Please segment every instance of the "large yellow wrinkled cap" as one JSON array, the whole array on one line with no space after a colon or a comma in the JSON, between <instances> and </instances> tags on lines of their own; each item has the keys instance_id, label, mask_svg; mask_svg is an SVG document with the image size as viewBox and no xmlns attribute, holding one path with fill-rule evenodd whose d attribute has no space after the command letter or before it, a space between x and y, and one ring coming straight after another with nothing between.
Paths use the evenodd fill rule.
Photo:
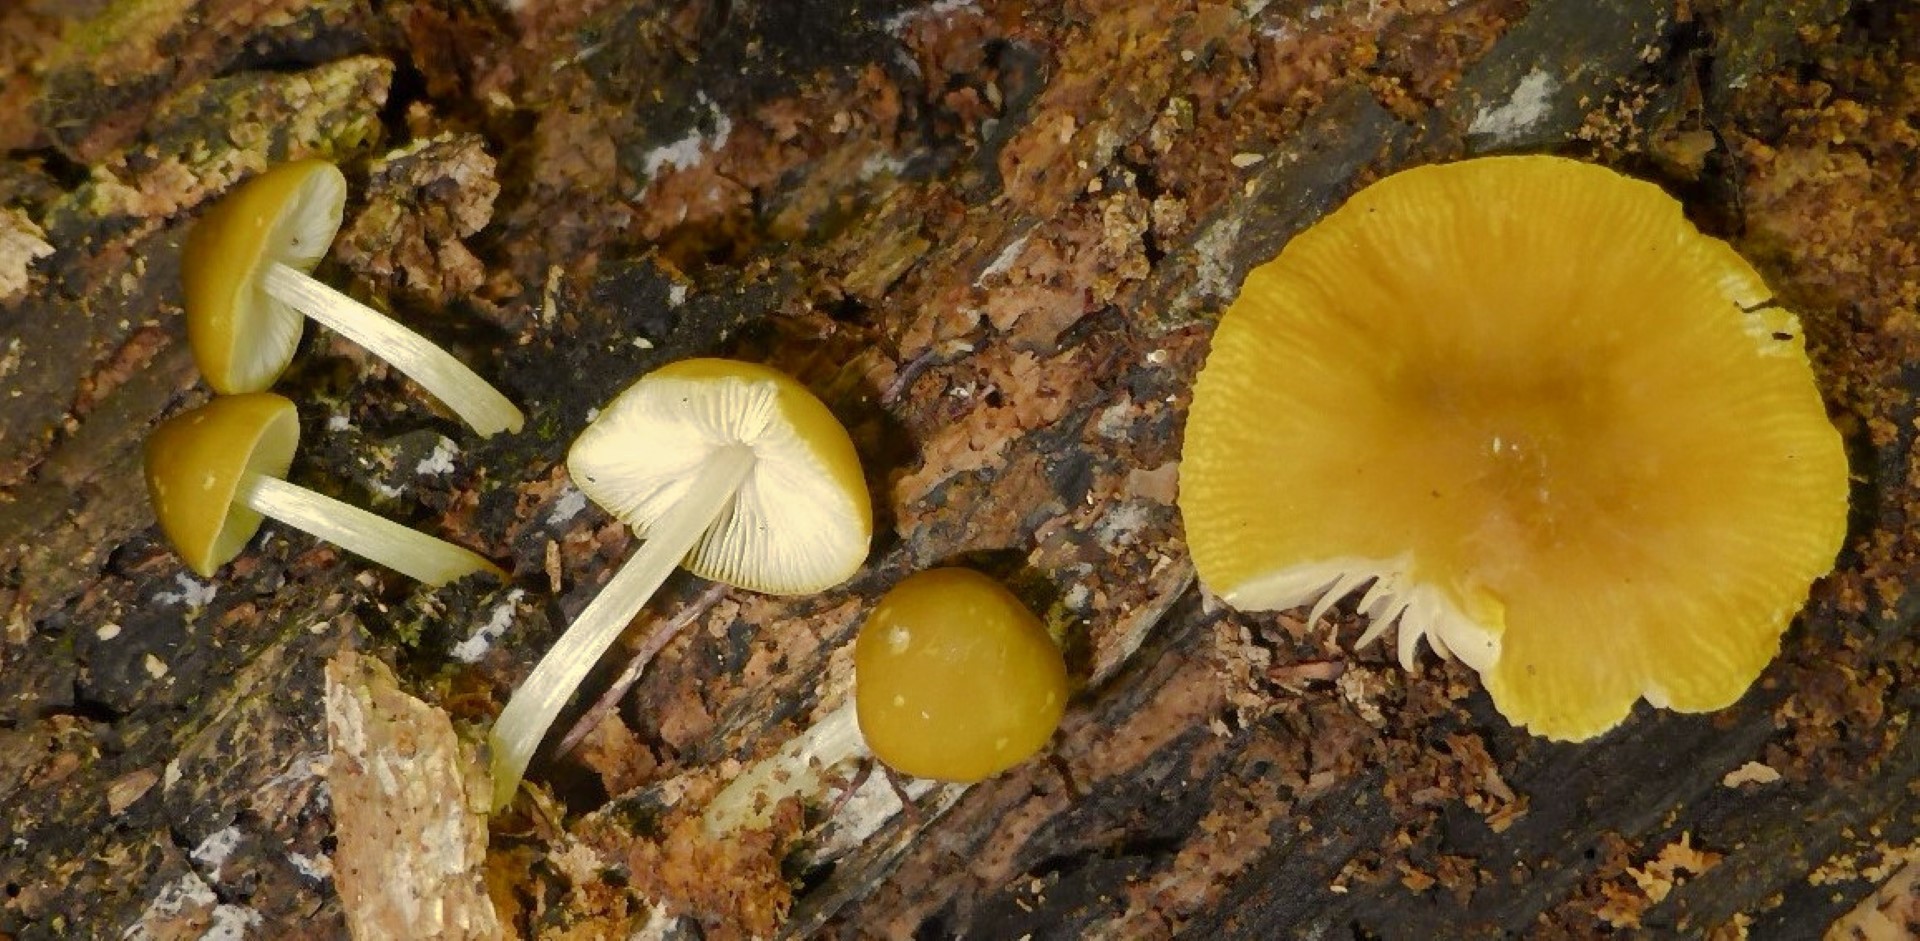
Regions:
<instances>
[{"instance_id":1,"label":"large yellow wrinkled cap","mask_svg":"<svg viewBox=\"0 0 1920 941\"><path fill-rule=\"evenodd\" d=\"M862 736L873 753L892 768L919 777L958 782L975 782L1025 761L1045 745L1059 724L1068 694L1068 676L1061 651L1036 616L996 580L968 569L938 568L909 576L881 598L855 641L855 708Z\"/></svg>"},{"instance_id":2,"label":"large yellow wrinkled cap","mask_svg":"<svg viewBox=\"0 0 1920 941\"><path fill-rule=\"evenodd\" d=\"M872 536L871 501L857 453L844 425L804 385L772 367L726 359L698 358L675 362L650 372L608 403L568 452L568 473L587 496L643 535L675 505L721 449L743 445L754 451L755 463L730 503L681 564L698 576L763 593L798 594L819 591L844 581L863 565Z\"/></svg>"},{"instance_id":3,"label":"large yellow wrinkled cap","mask_svg":"<svg viewBox=\"0 0 1920 941\"><path fill-rule=\"evenodd\" d=\"M276 478L284 477L298 447L299 429L296 407L290 400L271 392L216 397L201 407L180 414L158 425L144 443L144 470L150 498L160 528L194 572L206 578L241 552L262 523L262 516L234 499L242 478L248 472Z\"/></svg>"},{"instance_id":4,"label":"large yellow wrinkled cap","mask_svg":"<svg viewBox=\"0 0 1920 941\"><path fill-rule=\"evenodd\" d=\"M1775 304L1758 274L1723 242L1700 234L1662 190L1602 168L1553 157L1499 157L1406 170L1365 189L1254 271L1223 318L1195 387L1182 461L1179 501L1198 574L1208 587L1237 608L1278 609L1347 594L1378 575L1361 607L1381 628L1398 618L1404 660L1420 636L1479 670L1500 712L1539 735L1583 740L1619 724L1637 698L1686 712L1729 706L1758 676L1815 579L1829 570L1844 537L1848 486L1843 446L1817 392L1796 317Z\"/></svg>"},{"instance_id":5,"label":"large yellow wrinkled cap","mask_svg":"<svg viewBox=\"0 0 1920 941\"><path fill-rule=\"evenodd\" d=\"M325 256L342 221L347 183L338 168L323 159L307 159L280 165L251 180L223 198L192 226L183 254L182 275L189 341L197 363L209 386L222 393L263 391L273 384L292 359L304 325L304 315L268 294L264 286L264 273L275 261L307 273Z\"/></svg>"}]
</instances>

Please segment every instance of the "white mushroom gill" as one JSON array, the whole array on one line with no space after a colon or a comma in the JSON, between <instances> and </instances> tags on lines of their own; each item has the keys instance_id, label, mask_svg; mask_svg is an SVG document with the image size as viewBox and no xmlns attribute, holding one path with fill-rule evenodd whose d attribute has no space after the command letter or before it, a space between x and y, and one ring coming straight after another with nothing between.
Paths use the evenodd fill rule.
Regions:
<instances>
[{"instance_id":1,"label":"white mushroom gill","mask_svg":"<svg viewBox=\"0 0 1920 941\"><path fill-rule=\"evenodd\" d=\"M1397 656L1403 668L1412 669L1423 637L1441 658L1456 657L1479 672L1498 660L1503 627L1500 604L1489 597L1477 598L1472 614L1438 586L1421 582L1413 573L1410 558L1377 560L1344 558L1291 567L1222 592L1223 601L1240 610L1283 610L1312 604L1307 623L1314 626L1335 604L1371 583L1355 609L1371 622L1355 646L1366 646L1397 624Z\"/></svg>"}]
</instances>

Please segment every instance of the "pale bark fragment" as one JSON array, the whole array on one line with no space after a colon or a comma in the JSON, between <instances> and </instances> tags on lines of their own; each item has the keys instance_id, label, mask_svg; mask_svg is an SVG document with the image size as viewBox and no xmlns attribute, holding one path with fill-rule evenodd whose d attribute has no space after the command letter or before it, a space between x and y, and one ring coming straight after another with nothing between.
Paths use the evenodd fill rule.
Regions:
<instances>
[{"instance_id":1,"label":"pale bark fragment","mask_svg":"<svg viewBox=\"0 0 1920 941\"><path fill-rule=\"evenodd\" d=\"M327 666L327 723L331 760L330 781L337 846L332 866L350 930L355 938L435 938L490 939L505 936L481 877L488 843L483 787L473 782L480 766L471 747L459 741L447 713L402 691L392 671L378 660L342 650Z\"/></svg>"}]
</instances>

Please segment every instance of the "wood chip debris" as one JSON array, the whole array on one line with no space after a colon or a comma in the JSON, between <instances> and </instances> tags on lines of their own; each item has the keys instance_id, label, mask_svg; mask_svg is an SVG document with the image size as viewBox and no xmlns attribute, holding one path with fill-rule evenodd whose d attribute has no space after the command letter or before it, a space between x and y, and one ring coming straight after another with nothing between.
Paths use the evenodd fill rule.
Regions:
<instances>
[{"instance_id":1,"label":"wood chip debris","mask_svg":"<svg viewBox=\"0 0 1920 941\"><path fill-rule=\"evenodd\" d=\"M1762 785L1774 783L1782 779L1779 771L1770 766L1758 761L1750 761L1722 777L1722 785L1729 788L1736 788L1746 784L1758 784Z\"/></svg>"},{"instance_id":2,"label":"wood chip debris","mask_svg":"<svg viewBox=\"0 0 1920 941\"><path fill-rule=\"evenodd\" d=\"M376 659L344 650L327 664L326 715L331 764L328 776L338 843L331 865L353 937L494 939L504 935L482 879L487 843L484 782L473 780L481 767L471 748L462 745L446 712L404 693L391 669Z\"/></svg>"}]
</instances>

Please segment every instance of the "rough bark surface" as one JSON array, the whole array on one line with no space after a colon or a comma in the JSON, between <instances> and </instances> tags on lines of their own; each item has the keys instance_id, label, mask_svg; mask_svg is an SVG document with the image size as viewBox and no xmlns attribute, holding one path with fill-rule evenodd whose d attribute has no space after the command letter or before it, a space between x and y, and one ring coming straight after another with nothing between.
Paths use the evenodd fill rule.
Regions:
<instances>
[{"instance_id":1,"label":"rough bark surface","mask_svg":"<svg viewBox=\"0 0 1920 941\"><path fill-rule=\"evenodd\" d=\"M388 729L382 768L431 754L434 786L465 800L437 711L474 744L510 690L631 548L631 536L570 486L561 459L598 404L650 367L695 353L764 360L799 376L846 420L868 466L880 531L868 567L842 588L797 600L728 592L675 641L576 751L535 762L530 793L492 824L484 880L500 927L524 937L1167 937L1813 936L1915 931L1920 860L1920 456L1920 6L1903 0L1160 0L745 0L102 0L0 4L0 938L334 937L370 920L342 897L336 815L392 812L328 744L328 681ZM1182 415L1210 328L1245 272L1364 183L1405 165L1498 151L1565 152L1660 182L1756 263L1806 325L1820 383L1854 460L1854 511L1846 550L1754 690L1724 713L1688 717L1644 708L1598 742L1554 745L1508 727L1465 667L1429 660L1409 675L1342 613L1335 629L1221 610L1196 588L1173 504ZM180 242L209 201L274 161L335 158L354 183L347 223L319 275L444 343L527 409L525 432L479 441L389 369L317 327L278 390L301 403L305 445L292 479L470 546L514 573L430 591L274 525L212 581L190 576L151 526L138 449L154 422L203 400L179 316ZM1079 690L1049 757L972 788L910 786L911 814L877 776L844 804L789 808L776 831L721 847L701 844L688 814L743 762L772 751L846 695L851 637L874 597L909 571L957 561L1000 575L1065 634ZM702 592L678 575L634 633Z\"/></svg>"}]
</instances>

